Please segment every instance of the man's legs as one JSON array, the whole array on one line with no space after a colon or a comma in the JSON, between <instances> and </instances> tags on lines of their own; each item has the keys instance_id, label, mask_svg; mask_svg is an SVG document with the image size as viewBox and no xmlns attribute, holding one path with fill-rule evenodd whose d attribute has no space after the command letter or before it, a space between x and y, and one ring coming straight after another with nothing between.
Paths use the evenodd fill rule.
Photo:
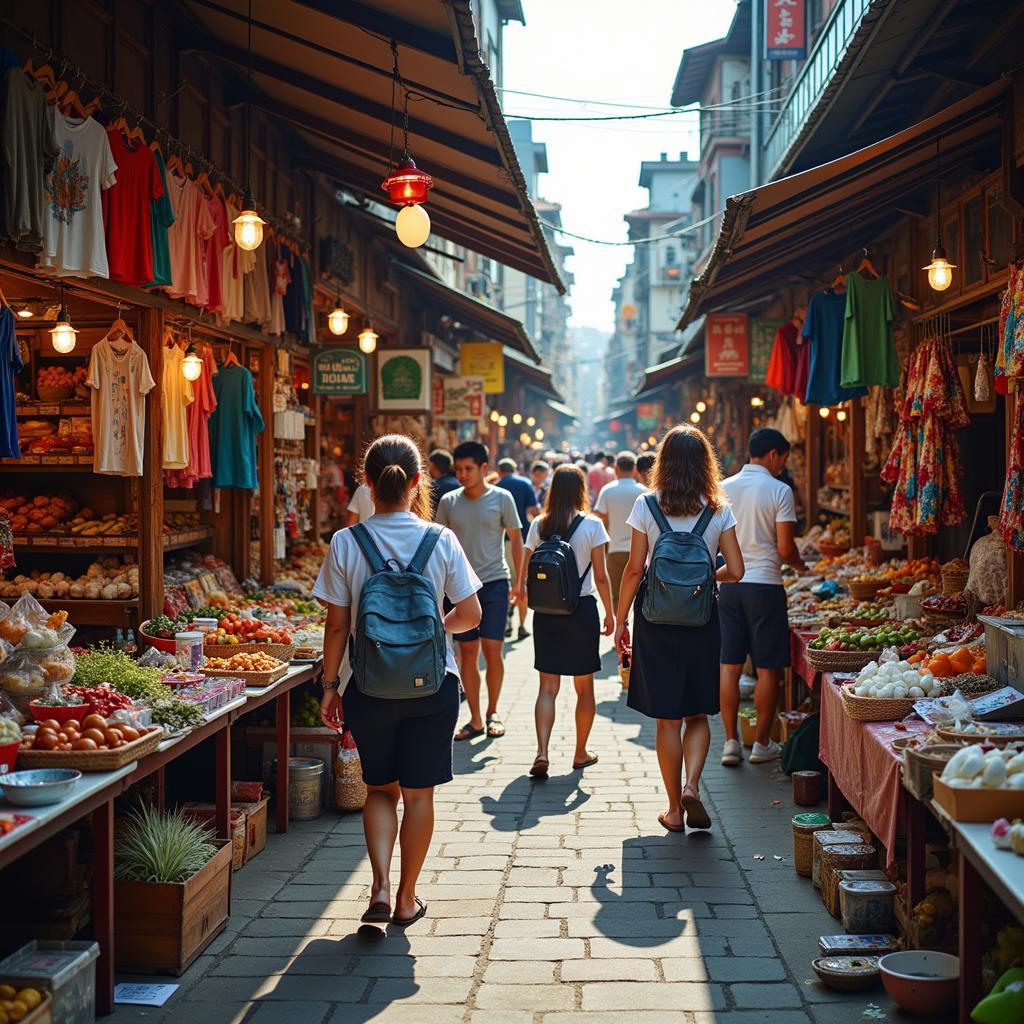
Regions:
<instances>
[{"instance_id":1,"label":"man's legs","mask_svg":"<svg viewBox=\"0 0 1024 1024\"><path fill-rule=\"evenodd\" d=\"M720 713L727 740L738 740L738 713L740 702L740 695L739 682L742 672L743 664L720 664Z\"/></svg>"},{"instance_id":2,"label":"man's legs","mask_svg":"<svg viewBox=\"0 0 1024 1024\"><path fill-rule=\"evenodd\" d=\"M781 673L779 669L766 669L758 668L754 700L757 713L756 742L765 746L770 742L771 731L776 717Z\"/></svg>"},{"instance_id":3,"label":"man's legs","mask_svg":"<svg viewBox=\"0 0 1024 1024\"><path fill-rule=\"evenodd\" d=\"M497 709L504 678L503 647L503 641L484 638L481 641L486 668L486 678L488 698L487 704L486 721L497 716ZM477 715L479 719L480 682L477 674ZM503 732L495 732L495 735L503 735ZM487 733L491 735L490 728Z\"/></svg>"},{"instance_id":4,"label":"man's legs","mask_svg":"<svg viewBox=\"0 0 1024 1024\"><path fill-rule=\"evenodd\" d=\"M478 664L481 647L481 639L458 642L458 650L461 680L466 697L466 701L470 714L469 726L474 730L481 729L484 723L481 715L480 702L481 682Z\"/></svg>"},{"instance_id":5,"label":"man's legs","mask_svg":"<svg viewBox=\"0 0 1024 1024\"><path fill-rule=\"evenodd\" d=\"M623 573L628 561L629 551L625 552L610 552L607 557L608 572L612 596L613 608L617 610L618 600Z\"/></svg>"}]
</instances>

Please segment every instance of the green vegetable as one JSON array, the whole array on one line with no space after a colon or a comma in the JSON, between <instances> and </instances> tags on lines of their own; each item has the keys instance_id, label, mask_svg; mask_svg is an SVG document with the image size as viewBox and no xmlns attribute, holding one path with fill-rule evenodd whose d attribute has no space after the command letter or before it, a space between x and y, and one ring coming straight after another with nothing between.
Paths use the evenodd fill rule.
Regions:
<instances>
[{"instance_id":1,"label":"green vegetable","mask_svg":"<svg viewBox=\"0 0 1024 1024\"><path fill-rule=\"evenodd\" d=\"M190 730L205 724L205 717L201 708L195 704L175 698L167 700L157 700L152 705L152 719L155 724L159 724L172 731L186 729Z\"/></svg>"},{"instance_id":2,"label":"green vegetable","mask_svg":"<svg viewBox=\"0 0 1024 1024\"><path fill-rule=\"evenodd\" d=\"M162 811L144 808L133 813L118 838L115 848L115 878L121 880L160 883L175 883L185 881L201 869L218 851L211 841L215 834L202 824L188 820L180 812Z\"/></svg>"},{"instance_id":3,"label":"green vegetable","mask_svg":"<svg viewBox=\"0 0 1024 1024\"><path fill-rule=\"evenodd\" d=\"M72 681L77 686L97 686L107 682L114 689L135 700L157 701L171 699L172 690L160 682L163 674L161 669L141 666L134 662L130 656L104 643L77 658L75 675Z\"/></svg>"}]
</instances>

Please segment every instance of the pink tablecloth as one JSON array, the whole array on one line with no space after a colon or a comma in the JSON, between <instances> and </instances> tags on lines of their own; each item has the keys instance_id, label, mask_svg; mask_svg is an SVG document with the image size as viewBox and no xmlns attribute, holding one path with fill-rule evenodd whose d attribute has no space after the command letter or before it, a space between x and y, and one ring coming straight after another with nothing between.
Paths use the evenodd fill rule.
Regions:
<instances>
[{"instance_id":1,"label":"pink tablecloth","mask_svg":"<svg viewBox=\"0 0 1024 1024\"><path fill-rule=\"evenodd\" d=\"M907 723L907 730L897 730L893 722L860 722L847 717L838 687L826 673L821 686L820 746L819 755L845 798L886 847L886 866L893 862L897 835L903 833L901 822L906 795L900 781L900 757L892 750L891 740L899 736L928 730L928 726L921 721Z\"/></svg>"},{"instance_id":2,"label":"pink tablecloth","mask_svg":"<svg viewBox=\"0 0 1024 1024\"><path fill-rule=\"evenodd\" d=\"M793 673L804 680L807 686L812 689L815 687L818 670L812 668L806 661L807 648L810 641L817 637L817 631L801 630L791 627L790 632L791 664Z\"/></svg>"}]
</instances>

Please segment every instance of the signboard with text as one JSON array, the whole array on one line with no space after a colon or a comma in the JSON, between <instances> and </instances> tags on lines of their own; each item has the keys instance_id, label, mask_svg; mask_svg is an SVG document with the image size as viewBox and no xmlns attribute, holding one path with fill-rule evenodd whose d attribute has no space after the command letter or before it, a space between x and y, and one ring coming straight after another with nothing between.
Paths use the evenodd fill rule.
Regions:
<instances>
[{"instance_id":1,"label":"signboard with text","mask_svg":"<svg viewBox=\"0 0 1024 1024\"><path fill-rule=\"evenodd\" d=\"M321 351L314 356L312 366L312 389L315 394L333 396L356 395L366 394L368 389L367 358L361 351L348 348L334 348Z\"/></svg>"},{"instance_id":2,"label":"signboard with text","mask_svg":"<svg viewBox=\"0 0 1024 1024\"><path fill-rule=\"evenodd\" d=\"M431 349L379 349L377 357L377 410L382 411L429 411L432 406L431 365Z\"/></svg>"},{"instance_id":3,"label":"signboard with text","mask_svg":"<svg viewBox=\"0 0 1024 1024\"><path fill-rule=\"evenodd\" d=\"M765 58L769 60L805 60L807 52L807 29L805 0L765 0Z\"/></svg>"},{"instance_id":4,"label":"signboard with text","mask_svg":"<svg viewBox=\"0 0 1024 1024\"><path fill-rule=\"evenodd\" d=\"M643 402L636 405L636 417L637 429L641 431L648 430L657 430L663 414L664 404L660 402Z\"/></svg>"},{"instance_id":5,"label":"signboard with text","mask_svg":"<svg viewBox=\"0 0 1024 1024\"><path fill-rule=\"evenodd\" d=\"M753 318L750 322L749 337L750 335L749 383L761 385L765 384L769 364L776 334L784 320L780 318Z\"/></svg>"},{"instance_id":6,"label":"signboard with text","mask_svg":"<svg viewBox=\"0 0 1024 1024\"><path fill-rule=\"evenodd\" d=\"M746 314L708 314L705 323L706 340L705 347L705 376L710 377L747 377L749 370L748 318Z\"/></svg>"},{"instance_id":7,"label":"signboard with text","mask_svg":"<svg viewBox=\"0 0 1024 1024\"><path fill-rule=\"evenodd\" d=\"M478 376L452 376L444 379L444 387L443 418L450 420L480 420L484 414L485 402L484 379Z\"/></svg>"},{"instance_id":8,"label":"signboard with text","mask_svg":"<svg viewBox=\"0 0 1024 1024\"><path fill-rule=\"evenodd\" d=\"M467 376L483 377L484 389L486 394L499 394L504 392L504 361L503 348L500 343L472 343L463 343L460 347L460 372Z\"/></svg>"}]
</instances>

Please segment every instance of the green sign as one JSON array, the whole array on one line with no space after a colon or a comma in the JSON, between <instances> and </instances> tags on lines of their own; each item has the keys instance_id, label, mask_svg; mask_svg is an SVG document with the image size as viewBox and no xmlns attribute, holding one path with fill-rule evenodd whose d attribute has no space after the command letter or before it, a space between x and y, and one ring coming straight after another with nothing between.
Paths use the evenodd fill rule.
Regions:
<instances>
[{"instance_id":1,"label":"green sign","mask_svg":"<svg viewBox=\"0 0 1024 1024\"><path fill-rule=\"evenodd\" d=\"M767 372L776 334L784 320L780 318L750 318L750 345L749 382L753 384L765 384Z\"/></svg>"},{"instance_id":2,"label":"green sign","mask_svg":"<svg viewBox=\"0 0 1024 1024\"><path fill-rule=\"evenodd\" d=\"M318 352L312 362L312 389L315 394L332 396L366 394L368 389L367 359L363 353L357 350L345 348L334 348Z\"/></svg>"}]
</instances>

